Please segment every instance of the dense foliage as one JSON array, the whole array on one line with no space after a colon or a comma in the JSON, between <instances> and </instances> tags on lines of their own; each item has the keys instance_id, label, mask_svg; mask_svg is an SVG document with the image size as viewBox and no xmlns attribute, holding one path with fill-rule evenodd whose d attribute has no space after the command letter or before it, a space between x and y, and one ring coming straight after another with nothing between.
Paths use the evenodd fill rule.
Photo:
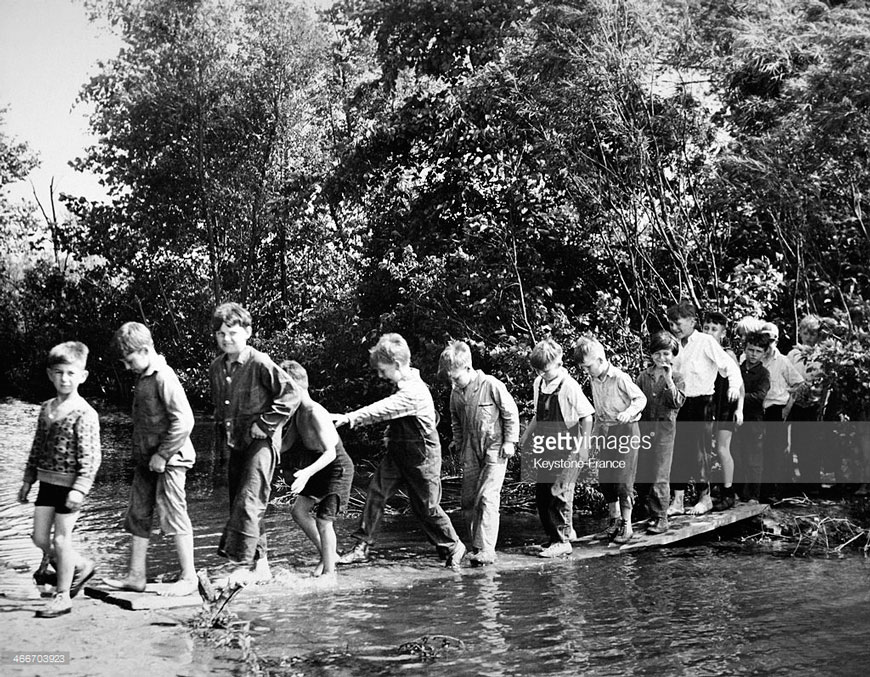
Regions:
<instances>
[{"instance_id":1,"label":"dense foliage","mask_svg":"<svg viewBox=\"0 0 870 677\"><path fill-rule=\"evenodd\" d=\"M765 3L701 0L497 0L342 0L321 14L284 0L117 0L91 3L121 30L127 46L82 88L100 141L78 163L103 174L112 199L104 205L65 195L71 217L42 242L45 254L10 273L15 239L5 238L2 302L13 353L4 368L4 388L32 393L41 355L51 343L74 336L87 340L104 361L92 365L92 387L112 392L120 378L104 349L113 329L126 319L144 320L193 395L205 395L205 366L213 355L208 316L215 303L235 299L249 306L256 320L256 342L278 358L293 356L309 366L318 395L332 408L355 406L373 396L365 349L383 330L403 332L430 382L441 347L451 336L472 342L480 365L505 378L521 401L530 394L529 345L551 333L567 347L580 332L595 331L629 370L640 365L644 337L664 324L664 308L684 296L736 318L754 312L780 323L789 342L798 316L808 311L837 318L846 331L830 349L856 356L828 361L854 365L843 388L870 384L867 362L870 234L865 216L870 188L870 9L868 3L777 0ZM2 180L21 175L27 153L2 137ZM37 224L20 221L14 226L37 234Z\"/></svg>"}]
</instances>

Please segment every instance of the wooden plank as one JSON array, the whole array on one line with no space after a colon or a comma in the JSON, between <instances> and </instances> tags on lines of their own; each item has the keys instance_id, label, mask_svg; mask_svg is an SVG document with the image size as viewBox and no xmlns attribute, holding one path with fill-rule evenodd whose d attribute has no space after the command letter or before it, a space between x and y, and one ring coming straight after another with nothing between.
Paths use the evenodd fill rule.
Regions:
<instances>
[{"instance_id":1,"label":"wooden plank","mask_svg":"<svg viewBox=\"0 0 870 677\"><path fill-rule=\"evenodd\" d=\"M87 596L115 605L128 610L159 610L199 606L203 603L198 593L181 597L170 597L157 594L161 591L169 588L171 584L159 584L155 583L146 585L146 590L141 593L129 591L123 591L102 587L86 587L84 591Z\"/></svg>"}]
</instances>

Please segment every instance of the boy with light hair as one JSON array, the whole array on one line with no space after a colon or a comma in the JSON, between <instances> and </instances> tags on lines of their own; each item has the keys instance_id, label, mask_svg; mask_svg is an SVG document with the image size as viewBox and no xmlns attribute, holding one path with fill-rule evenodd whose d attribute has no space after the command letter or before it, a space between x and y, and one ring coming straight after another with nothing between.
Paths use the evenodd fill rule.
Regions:
<instances>
[{"instance_id":1,"label":"boy with light hair","mask_svg":"<svg viewBox=\"0 0 870 677\"><path fill-rule=\"evenodd\" d=\"M535 417L526 428L521 443L526 457L531 459L529 441L544 437L550 440L567 439L579 441L580 445L569 449L562 449L557 446L558 461L568 461L565 467L558 473L549 472L536 482L536 502L538 513L548 539L537 553L539 557L551 558L570 555L573 549L570 541L573 533L573 498L576 480L579 473L579 463L584 453L588 459L588 440L592 428L594 409L584 394L580 385L566 370L562 362L563 351L560 345L550 337L537 343L530 354L530 362L537 375L533 385ZM571 464L572 457L578 461Z\"/></svg>"},{"instance_id":2,"label":"boy with light hair","mask_svg":"<svg viewBox=\"0 0 870 677\"><path fill-rule=\"evenodd\" d=\"M590 377L595 417L592 439L596 441L599 449L599 487L608 505L610 522L606 530L607 536L616 543L621 545L629 542L633 536L632 521L634 484L641 440L638 422L647 403L646 395L627 374L608 360L603 345L593 337L581 337L575 346L574 357Z\"/></svg>"},{"instance_id":3,"label":"boy with light hair","mask_svg":"<svg viewBox=\"0 0 870 677\"><path fill-rule=\"evenodd\" d=\"M504 384L498 379L472 367L472 358L469 346L461 341L451 341L443 351L439 361L439 373L447 377L452 386L450 401L451 424L454 448L459 452L463 469L461 505L471 541L470 563L474 566L485 566L494 562L499 526L500 493L504 481L508 458L514 455L515 445L519 438L519 417L517 405Z\"/></svg>"},{"instance_id":4,"label":"boy with light hair","mask_svg":"<svg viewBox=\"0 0 870 677\"><path fill-rule=\"evenodd\" d=\"M366 561L389 499L404 483L413 513L420 521L427 538L441 552L447 553L446 567L458 569L466 553L466 549L441 506L441 444L436 428L437 416L431 394L417 369L410 367L411 354L407 342L397 332L381 335L376 345L370 349L369 361L379 377L394 384L398 390L388 397L346 414L332 416L337 428L347 424L350 428L382 422L389 422L386 438L387 450L370 482L359 528L353 535L357 542L353 548L340 556L337 563L344 564Z\"/></svg>"}]
</instances>

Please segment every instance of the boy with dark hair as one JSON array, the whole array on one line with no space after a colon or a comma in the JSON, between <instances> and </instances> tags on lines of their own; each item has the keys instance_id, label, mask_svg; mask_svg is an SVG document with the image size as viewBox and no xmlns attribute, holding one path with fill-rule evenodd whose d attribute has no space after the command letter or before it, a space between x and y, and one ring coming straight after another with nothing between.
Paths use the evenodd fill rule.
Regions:
<instances>
[{"instance_id":1,"label":"boy with dark hair","mask_svg":"<svg viewBox=\"0 0 870 677\"><path fill-rule=\"evenodd\" d=\"M735 505L736 495L733 485L734 471L734 462L730 451L733 432L743 421L743 392L736 401L728 400L728 380L717 373L714 389L713 404L713 418L712 431L714 435L716 451L722 469L723 479L721 494L714 503L713 508L719 511L731 508ZM707 313L702 330L714 338L723 348L728 356L739 366L739 361L733 351L723 346L727 333L728 321L725 315L717 311Z\"/></svg>"},{"instance_id":2,"label":"boy with dark hair","mask_svg":"<svg viewBox=\"0 0 870 677\"><path fill-rule=\"evenodd\" d=\"M351 550L340 556L339 563L346 564L368 560L370 548L384 513L385 504L401 485L405 484L412 511L420 521L428 540L442 552L447 552L446 567L458 568L467 551L441 506L441 448L436 426L437 416L431 395L418 370L410 366L411 355L406 340L396 332L381 335L376 345L370 349L370 364L381 378L395 384L397 391L388 397L350 413L333 416L336 426L348 425L352 427L389 421L386 438L387 450L370 482L359 528L352 536L358 541Z\"/></svg>"},{"instance_id":3,"label":"boy with dark hair","mask_svg":"<svg viewBox=\"0 0 870 677\"><path fill-rule=\"evenodd\" d=\"M569 374L562 361L563 349L553 338L546 338L536 344L530 356L530 362L536 373L533 389L535 417L526 428L521 443L527 458L529 450L528 441L543 438L550 440L566 439L575 440L581 444L568 450L557 446L557 461L570 461L559 473L548 472L544 479L550 481L536 481L536 507L548 540L537 553L540 557L553 558L572 554L573 549L571 543L573 532L573 496L582 453L588 455L588 440L592 427L594 410L578 382ZM573 457L577 463L570 462Z\"/></svg>"},{"instance_id":4,"label":"boy with dark hair","mask_svg":"<svg viewBox=\"0 0 870 677\"><path fill-rule=\"evenodd\" d=\"M267 556L267 541L262 522L270 496L272 478L280 455L282 426L296 411L301 398L298 388L291 378L265 354L247 345L252 334L250 313L237 303L225 303L215 309L212 323L218 348L224 353L211 364L209 373L216 426L216 442L223 455L227 449L229 454L228 471L230 515L220 540L218 554L228 559L236 567L230 576L230 583L242 585L271 578Z\"/></svg>"},{"instance_id":5,"label":"boy with dark hair","mask_svg":"<svg viewBox=\"0 0 870 677\"><path fill-rule=\"evenodd\" d=\"M641 440L638 422L647 403L647 397L625 372L609 362L602 344L594 338L584 337L579 339L575 347L574 357L590 377L595 415L595 422L592 437L599 450L599 488L608 506L610 522L606 530L606 535L619 545L629 542L633 536L632 521L634 486Z\"/></svg>"},{"instance_id":6,"label":"boy with dark hair","mask_svg":"<svg viewBox=\"0 0 870 677\"><path fill-rule=\"evenodd\" d=\"M514 455L515 445L519 438L519 417L517 405L505 386L499 379L472 368L472 358L469 346L461 341L451 341L441 354L439 361L439 370L452 384L450 402L451 424L454 448L459 452L463 468L461 504L466 524L470 532L472 550L469 559L473 566L485 566L494 562L499 526L500 493L504 481L508 458Z\"/></svg>"},{"instance_id":7,"label":"boy with dark hair","mask_svg":"<svg viewBox=\"0 0 870 677\"><path fill-rule=\"evenodd\" d=\"M672 486L674 490L674 499L668 511L669 515L687 513L697 515L704 514L713 508L709 490L709 423L712 419L712 403L717 373L728 379L727 399L731 401L739 399L742 382L739 368L712 336L696 331L697 309L691 302L684 300L668 308L667 315L672 333L680 342L681 349L674 361L674 369L682 374L685 380L686 399L678 414L672 468ZM688 510L684 509L684 494L688 483L694 476L698 497L697 504Z\"/></svg>"},{"instance_id":8,"label":"boy with dark hair","mask_svg":"<svg viewBox=\"0 0 870 677\"><path fill-rule=\"evenodd\" d=\"M194 424L194 415L179 380L164 358L156 353L150 331L146 326L137 322L127 322L116 331L112 342L125 368L137 374L132 407L134 473L124 527L132 536L128 575L123 579L103 579L105 584L112 588L142 592L146 589L146 558L155 507L163 533L173 537L181 569L180 579L161 594L169 596L185 596L197 592L198 581L194 565L193 529L188 515L185 489L186 473L195 463L195 452L190 437Z\"/></svg>"},{"instance_id":9,"label":"boy with dark hair","mask_svg":"<svg viewBox=\"0 0 870 677\"><path fill-rule=\"evenodd\" d=\"M95 573L95 563L83 558L74 550L72 535L84 498L92 487L101 459L99 420L97 413L78 393L78 389L88 376L86 368L88 349L82 342L70 341L52 347L47 360L47 376L55 387L56 397L41 404L36 432L18 496L20 502L25 503L33 483L38 479L40 483L34 511L33 542L43 553L42 563L34 574L34 580L40 585L48 579L47 568L50 562L55 564L57 576L55 594L47 606L35 612L38 618L53 618L71 612L71 600Z\"/></svg>"},{"instance_id":10,"label":"boy with dark hair","mask_svg":"<svg viewBox=\"0 0 870 677\"><path fill-rule=\"evenodd\" d=\"M310 397L308 375L303 366L295 361L283 361L281 366L299 387L301 398L299 407L291 420L285 427L282 445L282 466L292 494L296 496L291 513L294 520L316 547L320 555L320 560L312 573L313 577L334 576L337 557L334 521L345 509L349 500L354 471L354 466L343 445L328 412ZM317 512L313 518L311 512L315 507Z\"/></svg>"},{"instance_id":11,"label":"boy with dark hair","mask_svg":"<svg viewBox=\"0 0 870 677\"><path fill-rule=\"evenodd\" d=\"M760 486L764 463L763 439L764 435L764 401L770 386L770 379L768 371L762 364L762 360L771 342L769 337L759 332L750 332L745 336L744 360L740 367L745 391L743 408L744 418L743 425L737 429L735 446L736 454L735 465L743 480L742 497L744 501L757 505L760 495Z\"/></svg>"},{"instance_id":12,"label":"boy with dark hair","mask_svg":"<svg viewBox=\"0 0 870 677\"><path fill-rule=\"evenodd\" d=\"M640 469L639 474L643 482L651 482L648 503L651 517L647 529L648 533L659 534L666 532L669 528L667 513L670 501L670 476L677 414L685 399L683 376L673 369L673 362L679 351L679 343L671 333L663 331L655 334L651 337L649 349L652 364L638 375L636 382L646 397L647 403L641 415L641 429L648 433L645 437L652 440L650 449L641 454L639 460Z\"/></svg>"}]
</instances>

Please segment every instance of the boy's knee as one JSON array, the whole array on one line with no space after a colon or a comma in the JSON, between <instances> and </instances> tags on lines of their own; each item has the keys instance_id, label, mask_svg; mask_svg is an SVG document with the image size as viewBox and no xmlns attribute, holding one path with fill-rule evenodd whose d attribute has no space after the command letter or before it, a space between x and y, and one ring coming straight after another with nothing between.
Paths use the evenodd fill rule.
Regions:
<instances>
[{"instance_id":1,"label":"boy's knee","mask_svg":"<svg viewBox=\"0 0 870 677\"><path fill-rule=\"evenodd\" d=\"M34 533L31 537L33 542L35 546L41 550L45 551L49 550L52 546L52 542L51 538L47 535L36 534Z\"/></svg>"}]
</instances>

